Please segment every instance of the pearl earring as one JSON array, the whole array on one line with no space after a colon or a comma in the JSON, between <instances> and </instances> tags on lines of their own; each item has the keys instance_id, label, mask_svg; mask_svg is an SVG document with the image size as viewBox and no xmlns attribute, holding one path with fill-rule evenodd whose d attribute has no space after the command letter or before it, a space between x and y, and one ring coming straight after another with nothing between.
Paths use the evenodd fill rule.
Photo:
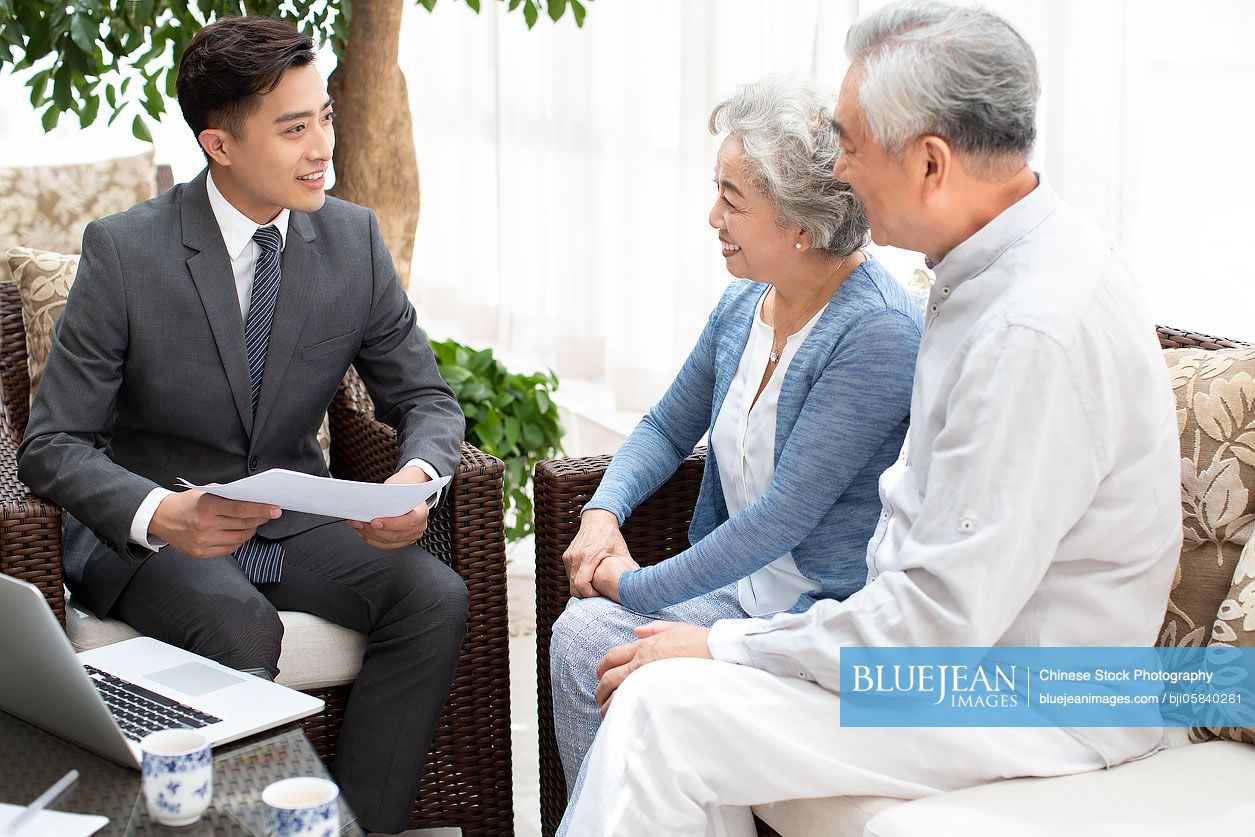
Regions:
<instances>
[{"instance_id":1,"label":"pearl earring","mask_svg":"<svg viewBox=\"0 0 1255 837\"><path fill-rule=\"evenodd\" d=\"M800 243L795 243L795 249L799 250L803 249L803 245L799 242Z\"/></svg>"}]
</instances>

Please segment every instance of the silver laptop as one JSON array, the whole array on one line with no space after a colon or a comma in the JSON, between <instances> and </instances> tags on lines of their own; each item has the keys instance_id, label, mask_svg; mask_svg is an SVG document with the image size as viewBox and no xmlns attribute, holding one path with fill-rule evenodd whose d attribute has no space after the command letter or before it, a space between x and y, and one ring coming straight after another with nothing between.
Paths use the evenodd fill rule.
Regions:
<instances>
[{"instance_id":1,"label":"silver laptop","mask_svg":"<svg viewBox=\"0 0 1255 837\"><path fill-rule=\"evenodd\" d=\"M138 742L148 732L175 727L198 729L216 746L317 712L325 705L321 700L143 636L76 654L37 586L0 574L0 709L122 764L138 769L141 758Z\"/></svg>"}]
</instances>

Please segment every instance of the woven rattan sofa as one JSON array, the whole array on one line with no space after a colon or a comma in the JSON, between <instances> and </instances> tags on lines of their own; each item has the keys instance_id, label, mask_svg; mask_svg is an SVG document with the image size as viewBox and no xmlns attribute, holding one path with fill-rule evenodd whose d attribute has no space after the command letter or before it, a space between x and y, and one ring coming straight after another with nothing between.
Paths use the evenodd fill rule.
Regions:
<instances>
[{"instance_id":1,"label":"woven rattan sofa","mask_svg":"<svg viewBox=\"0 0 1255 837\"><path fill-rule=\"evenodd\" d=\"M1093 834L1153 834L1220 833L1216 828L1129 828L1121 818L1130 810L1151 811L1156 823L1189 822L1198 824L1224 807L1216 802L1244 804L1250 800L1249 788L1255 783L1255 747L1231 741L1210 741L1189 746L1175 746L1150 758L1105 771L1061 778L1009 780L910 802L883 798L853 797L790 801L755 807L760 834L788 837L908 837L926 834L1002 835ZM554 737L549 671L549 645L553 624L568 602L568 586L561 555L578 530L581 509L597 488L610 461L610 456L544 461L536 468L535 491L536 526L537 650L542 834L552 837L566 804L566 785ZM688 547L687 531L700 482L705 452L701 449L685 460L675 474L632 514L622 531L634 558L643 566L656 563ZM1157 332L1163 349L1192 348L1209 350L1243 347L1242 343L1161 327ZM1213 586L1215 581L1184 578L1179 588ZM1244 834L1255 812L1253 803L1241 821ZM1228 824L1237 814L1231 810L1223 812ZM1184 730L1173 736L1182 745ZM1255 484L1247 486L1255 498Z\"/></svg>"},{"instance_id":2,"label":"woven rattan sofa","mask_svg":"<svg viewBox=\"0 0 1255 837\"><path fill-rule=\"evenodd\" d=\"M463 576L470 595L469 624L453 686L411 816L411 827L459 826L466 837L499 837L513 833L507 610L502 494L504 463L464 443L459 468L422 544ZM16 477L16 448L27 423L29 396L25 335L17 285L0 281L0 387L4 399L0 441L0 571L38 585L63 626L69 618L72 640L89 633L92 645L134 634L120 623L96 620L67 607L61 559L62 510L31 493ZM333 760L344 710L365 641L360 636L306 614L283 613L286 629L282 667L294 640L306 647L295 668L282 671L280 678L326 701L325 711L302 722L307 734L324 760ZM390 475L396 467L395 433L374 418L373 406L358 375L349 370L330 409L331 471L340 478L378 482ZM339 655L321 653L326 646L341 647Z\"/></svg>"}]
</instances>

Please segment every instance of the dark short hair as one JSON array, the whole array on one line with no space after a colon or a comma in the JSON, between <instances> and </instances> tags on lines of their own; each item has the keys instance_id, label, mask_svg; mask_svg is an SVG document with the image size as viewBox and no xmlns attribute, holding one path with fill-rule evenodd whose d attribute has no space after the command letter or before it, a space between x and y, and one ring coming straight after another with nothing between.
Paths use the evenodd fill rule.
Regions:
<instances>
[{"instance_id":1,"label":"dark short hair","mask_svg":"<svg viewBox=\"0 0 1255 837\"><path fill-rule=\"evenodd\" d=\"M285 23L257 16L223 18L202 28L190 41L180 60L176 80L177 98L186 122L197 137L205 128L220 127L237 137L241 135L244 121L259 106L259 98L275 88L287 70L311 64L315 59L313 41Z\"/></svg>"}]
</instances>

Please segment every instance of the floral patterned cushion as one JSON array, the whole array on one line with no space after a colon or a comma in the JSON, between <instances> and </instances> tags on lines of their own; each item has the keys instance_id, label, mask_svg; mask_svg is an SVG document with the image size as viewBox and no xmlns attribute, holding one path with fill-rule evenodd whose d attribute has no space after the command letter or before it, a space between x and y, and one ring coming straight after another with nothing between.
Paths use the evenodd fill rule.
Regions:
<instances>
[{"instance_id":1,"label":"floral patterned cushion","mask_svg":"<svg viewBox=\"0 0 1255 837\"><path fill-rule=\"evenodd\" d=\"M79 259L79 255L67 255L24 247L13 247L8 250L2 262L8 266L18 284L22 302L23 323L25 328L30 379L30 395L32 402L41 380L51 346L51 333L53 325L63 310L75 277ZM326 462L330 463L330 435L328 418L325 416L317 437Z\"/></svg>"},{"instance_id":2,"label":"floral patterned cushion","mask_svg":"<svg viewBox=\"0 0 1255 837\"><path fill-rule=\"evenodd\" d=\"M1181 451L1184 540L1182 553L1159 638L1160 645L1200 646L1209 642L1220 603L1231 588L1240 551L1255 531L1255 347L1214 351L1183 349L1164 351L1177 401Z\"/></svg>"},{"instance_id":3,"label":"floral patterned cushion","mask_svg":"<svg viewBox=\"0 0 1255 837\"><path fill-rule=\"evenodd\" d=\"M1255 646L1255 535L1247 543L1238 560L1229 592L1222 601L1213 624L1209 646L1244 647ZM1220 738L1255 744L1255 727L1207 727L1191 729L1191 740L1198 741Z\"/></svg>"},{"instance_id":4,"label":"floral patterned cushion","mask_svg":"<svg viewBox=\"0 0 1255 837\"><path fill-rule=\"evenodd\" d=\"M41 380L51 346L51 329L64 308L76 273L79 257L25 247L13 247L8 250L5 261L18 285L22 301L22 313L27 345L28 367L31 382L30 395L32 400Z\"/></svg>"},{"instance_id":5,"label":"floral patterned cushion","mask_svg":"<svg viewBox=\"0 0 1255 837\"><path fill-rule=\"evenodd\" d=\"M133 205L153 197L155 189L155 170L152 152L130 157L77 165L0 168L0 253L16 245L70 254L80 253L84 227L92 220L129 209ZM0 280L9 279L8 268L0 262Z\"/></svg>"}]
</instances>

